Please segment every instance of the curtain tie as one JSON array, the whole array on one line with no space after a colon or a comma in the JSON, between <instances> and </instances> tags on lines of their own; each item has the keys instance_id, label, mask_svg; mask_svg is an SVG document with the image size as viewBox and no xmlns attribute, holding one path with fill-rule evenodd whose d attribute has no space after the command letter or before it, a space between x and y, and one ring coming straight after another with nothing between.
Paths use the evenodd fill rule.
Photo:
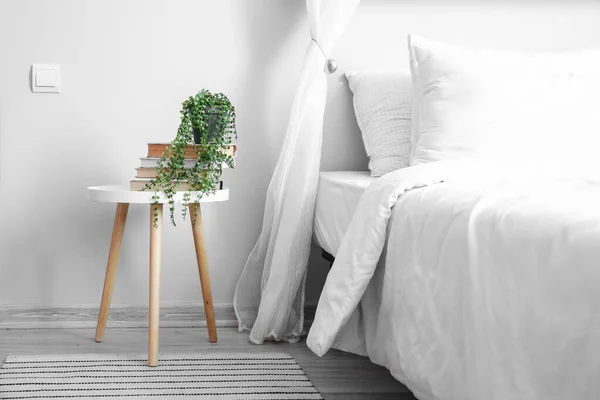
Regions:
<instances>
[{"instance_id":1,"label":"curtain tie","mask_svg":"<svg viewBox=\"0 0 600 400\"><path fill-rule=\"evenodd\" d=\"M315 43L322 53L326 60L324 71L329 74L330 74L334 73L337 69L337 65L335 61L335 60L328 58L328 57L321 46L320 45L314 38L310 39Z\"/></svg>"}]
</instances>

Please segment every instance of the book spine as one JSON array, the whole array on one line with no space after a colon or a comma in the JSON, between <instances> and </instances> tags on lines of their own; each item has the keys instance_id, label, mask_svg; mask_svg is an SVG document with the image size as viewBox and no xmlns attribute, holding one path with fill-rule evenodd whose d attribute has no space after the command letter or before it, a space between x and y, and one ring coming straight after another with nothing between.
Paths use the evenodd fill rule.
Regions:
<instances>
[{"instance_id":1,"label":"book spine","mask_svg":"<svg viewBox=\"0 0 600 400\"><path fill-rule=\"evenodd\" d=\"M151 157L149 158L141 158L140 168L155 168L159 159L156 157ZM189 169L190 169L196 164L196 160L185 160L184 163L184 168ZM226 169L230 168L229 166L224 163L223 164L221 168ZM234 158L233 166L235 167L236 162Z\"/></svg>"},{"instance_id":2,"label":"book spine","mask_svg":"<svg viewBox=\"0 0 600 400\"><path fill-rule=\"evenodd\" d=\"M152 158L160 158L166 153L168 145L148 144L148 150L147 157ZM194 145L188 145L184 153L184 158L189 159L196 159L197 155L198 147ZM222 151L231 156L235 156L237 149L237 145L231 145Z\"/></svg>"}]
</instances>

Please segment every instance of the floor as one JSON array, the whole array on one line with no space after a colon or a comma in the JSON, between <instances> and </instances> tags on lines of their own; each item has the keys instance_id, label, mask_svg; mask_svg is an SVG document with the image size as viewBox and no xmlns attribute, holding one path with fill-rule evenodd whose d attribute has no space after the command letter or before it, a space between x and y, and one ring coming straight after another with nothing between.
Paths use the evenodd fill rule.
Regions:
<instances>
[{"instance_id":1,"label":"floor","mask_svg":"<svg viewBox=\"0 0 600 400\"><path fill-rule=\"evenodd\" d=\"M315 386L327 400L356 400L360 399L385 400L416 400L407 388L392 377L386 369L373 364L366 358L334 350L330 351L326 356L319 358L310 351L304 343L293 344L285 343L267 343L261 346L249 344L247 333L238 333L235 328L218 328L219 342L215 344L208 343L206 328L163 328L160 332L160 350L164 352L202 352L210 350L228 352L251 352L272 351L285 352L293 356L304 370ZM139 328L107 328L104 343L94 342L94 329L8 329L0 330L0 365L9 354L45 354L92 353L146 352L147 329Z\"/></svg>"}]
</instances>

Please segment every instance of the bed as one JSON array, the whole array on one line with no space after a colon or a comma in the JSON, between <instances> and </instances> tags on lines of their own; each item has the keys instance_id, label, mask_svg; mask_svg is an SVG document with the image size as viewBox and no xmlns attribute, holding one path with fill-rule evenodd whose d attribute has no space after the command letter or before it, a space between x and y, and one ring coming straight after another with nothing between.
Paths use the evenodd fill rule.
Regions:
<instances>
[{"instance_id":1,"label":"bed","mask_svg":"<svg viewBox=\"0 0 600 400\"><path fill-rule=\"evenodd\" d=\"M475 75L485 63L465 52L435 44L433 55L423 52L423 63L443 59L441 73L429 64L427 71L434 71L435 80L426 85L419 104L418 126L423 127L412 150L410 165L369 180L344 172L321 174L315 212L314 239L336 258L323 290L306 344L319 356L334 348L363 355L386 368L421 400L600 399L600 226L600 167L596 166L600 120L590 109L598 105L587 93L592 86L600 90L600 79L595 78L600 54L587 55L582 70L560 71L566 65L571 69L573 54L549 65L547 56L525 58L518 63L512 53L505 59L494 54L489 61L511 79L498 83L498 73L476 76L474 86L469 86L471 76L451 67L456 54L469 61L467 71ZM532 62L529 78L522 69L528 62ZM543 66L548 64L552 70L544 77ZM499 147L501 159L492 158ZM451 82L458 77L460 86Z\"/></svg>"},{"instance_id":2,"label":"bed","mask_svg":"<svg viewBox=\"0 0 600 400\"><path fill-rule=\"evenodd\" d=\"M323 354L329 346L370 357L372 361L386 367L421 399L507 399L511 398L560 399L568 398L589 399L600 398L600 385L595 378L600 371L600 292L597 288L600 281L600 184L584 180L553 180L518 176L518 171L509 179L490 179L490 173L474 175L470 168L427 164L421 167L411 167L378 179L369 190L373 196L360 200L356 211L364 215L349 222L350 240L341 244L319 305L320 318L327 322L312 329L307 343L318 354ZM373 209L388 206L389 219L384 219Z\"/></svg>"}]
</instances>

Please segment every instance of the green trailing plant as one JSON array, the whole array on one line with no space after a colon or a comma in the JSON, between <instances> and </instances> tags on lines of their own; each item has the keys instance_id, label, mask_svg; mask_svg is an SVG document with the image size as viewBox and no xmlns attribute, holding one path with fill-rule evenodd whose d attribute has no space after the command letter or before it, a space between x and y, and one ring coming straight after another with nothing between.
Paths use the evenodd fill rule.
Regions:
<instances>
[{"instance_id":1,"label":"green trailing plant","mask_svg":"<svg viewBox=\"0 0 600 400\"><path fill-rule=\"evenodd\" d=\"M142 190L154 190L154 226L157 228L159 192L163 192L168 200L171 224L176 225L174 216L175 210L174 196L182 182L186 181L189 189L183 194L182 217L185 221L188 206L191 201L198 203L203 196L216 193L222 172L223 164L233 168L233 158L225 152L232 142L235 135L235 108L224 94L220 93L214 94L204 89L195 95L188 98L182 104L180 124L175 138L159 160L155 168L157 172L157 177L147 184ZM185 169L185 150L190 143L195 145L197 160L194 166L189 169ZM197 194L192 200L192 192ZM191 221L195 222L196 214Z\"/></svg>"}]
</instances>

